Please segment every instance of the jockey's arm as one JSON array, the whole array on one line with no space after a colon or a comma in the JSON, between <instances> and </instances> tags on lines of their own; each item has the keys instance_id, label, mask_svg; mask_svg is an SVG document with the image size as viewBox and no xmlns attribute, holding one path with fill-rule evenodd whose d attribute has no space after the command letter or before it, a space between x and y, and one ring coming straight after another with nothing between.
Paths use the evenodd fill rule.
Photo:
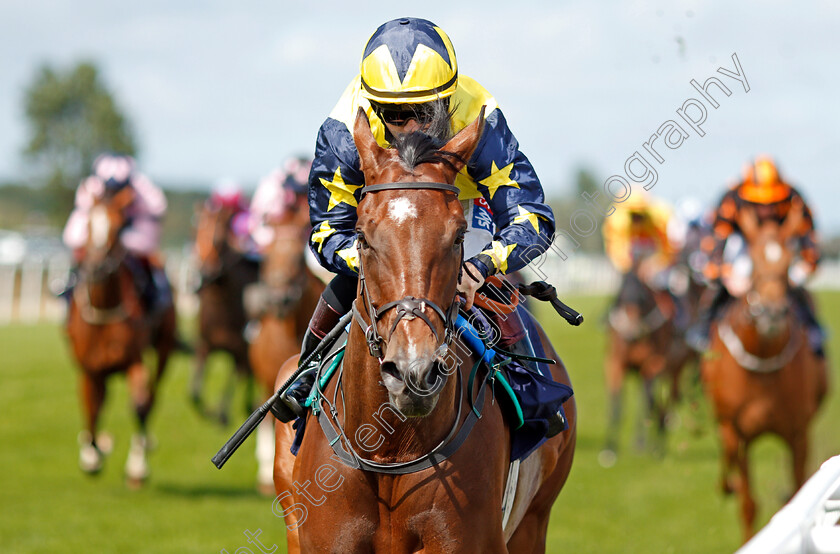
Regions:
<instances>
[{"instance_id":1,"label":"jockey's arm","mask_svg":"<svg viewBox=\"0 0 840 554\"><path fill-rule=\"evenodd\" d=\"M486 117L485 128L480 142L467 167L468 172L492 210L496 232L491 243L486 245L479 254L467 260L486 278L490 274L516 272L546 251L554 236L555 224L553 212L545 202L542 186L530 162L519 149L517 140L509 129L501 111L497 107Z\"/></svg>"},{"instance_id":2,"label":"jockey's arm","mask_svg":"<svg viewBox=\"0 0 840 554\"><path fill-rule=\"evenodd\" d=\"M722 198L716 210L712 225L711 234L701 242L701 247L707 256L707 262L703 272L706 278L711 281L719 280L723 271L723 254L727 239L737 230L737 207L734 196L734 191L730 190Z\"/></svg>"},{"instance_id":3,"label":"jockey's arm","mask_svg":"<svg viewBox=\"0 0 840 554\"><path fill-rule=\"evenodd\" d=\"M322 126L317 139L315 156L309 176L309 203L312 228L309 245L321 265L333 273L355 276L358 272L358 253L355 245L356 237L355 226L357 221L358 191L364 183L364 176L360 169L359 156L349 131L343 123L328 118Z\"/></svg>"},{"instance_id":4,"label":"jockey's arm","mask_svg":"<svg viewBox=\"0 0 840 554\"><path fill-rule=\"evenodd\" d=\"M789 277L792 284L796 286L803 286L817 268L821 258L818 237L815 227L812 213L809 207L797 190L793 188L791 199L792 203L796 198L803 203L804 215L801 225L796 231L799 250L797 259L792 265L789 271Z\"/></svg>"}]
</instances>

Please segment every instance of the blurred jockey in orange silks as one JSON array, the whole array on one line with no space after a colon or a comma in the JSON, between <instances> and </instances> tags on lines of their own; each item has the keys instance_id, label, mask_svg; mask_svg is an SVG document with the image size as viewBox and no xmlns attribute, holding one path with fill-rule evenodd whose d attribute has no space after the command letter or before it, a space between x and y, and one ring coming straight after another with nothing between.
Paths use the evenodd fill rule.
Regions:
<instances>
[{"instance_id":1,"label":"blurred jockey in orange silks","mask_svg":"<svg viewBox=\"0 0 840 554\"><path fill-rule=\"evenodd\" d=\"M701 245L708 258L704 273L706 277L718 289L708 309L703 311L693 342L696 348L705 349L711 324L733 293L740 294L744 292L751 268L745 256L739 255L732 259L725 255L727 242L732 236L741 234L737 221L742 211L746 209L754 210L760 224L766 221L774 221L780 224L785 220L794 203L802 203L804 216L794 235L798 248L797 257L789 269L790 292L802 320L808 326L813 348L818 355L823 355L823 332L814 312L813 302L803 286L815 270L820 260L820 253L812 213L799 191L782 178L772 158L763 154L744 167L741 181L729 189L722 197L715 212L711 235L706 237ZM722 286L722 280L729 286Z\"/></svg>"}]
</instances>

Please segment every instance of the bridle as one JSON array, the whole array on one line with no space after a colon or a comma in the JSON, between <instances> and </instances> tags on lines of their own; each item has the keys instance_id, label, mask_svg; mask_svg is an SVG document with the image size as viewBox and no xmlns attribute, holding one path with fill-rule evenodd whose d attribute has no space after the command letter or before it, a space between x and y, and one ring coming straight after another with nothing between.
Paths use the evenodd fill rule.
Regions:
<instances>
[{"instance_id":1,"label":"bridle","mask_svg":"<svg viewBox=\"0 0 840 554\"><path fill-rule=\"evenodd\" d=\"M358 308L357 299L353 301L353 317L364 333L369 349L370 355L382 361L383 357L383 338L377 327L377 322L392 308L396 309L396 316L389 332L389 336L394 332L398 324L404 320L409 321L416 318L422 319L434 333L436 341L440 342L440 335L424 311L427 306L439 316L444 323L444 343L448 348L451 343L459 305L454 296L446 312L432 300L407 296L395 301L388 302L377 308L373 304L365 281L364 266L359 256L359 279L364 305L363 309ZM362 187L360 201L365 194L385 190L414 190L421 189L446 191L458 194L459 190L455 185L435 182L396 182L371 185ZM367 323L362 315L362 310L368 317L370 324ZM463 244L460 251L463 264Z\"/></svg>"},{"instance_id":2,"label":"bridle","mask_svg":"<svg viewBox=\"0 0 840 554\"><path fill-rule=\"evenodd\" d=\"M342 425L338 422L335 401L328 403L329 413L313 404L313 411L334 453L341 462L352 468L393 475L403 475L435 467L455 453L466 440L481 413L476 407L484 405L485 386L490 379L482 379L475 401L470 397L470 403L473 407L461 423L464 391L460 372L455 372L459 380L457 410L452 426L444 439L429 452L413 460L393 463L374 462L359 455L347 438ZM377 323L392 307L398 311L390 330L392 334L399 321L421 318L432 330L438 341L440 336L423 310L428 306L444 321L445 329L444 343L448 348L455 335L454 331L460 304L454 296L446 312L431 300L409 296L384 304L377 309L372 302L365 284L364 267L360 256L359 277L364 305L364 312L372 322L367 325L355 299L353 305L353 317L363 331L367 341L370 353L382 363L382 337L377 328ZM362 194L384 190L425 189L446 191L458 194L460 189L450 184L430 182L405 182L380 184L363 187ZM473 368L470 379L484 359L480 357ZM325 396L320 392L319 397L326 402ZM331 417L336 422L337 428L330 422ZM462 244L461 251L462 265L464 252ZM320 384L316 378L316 390Z\"/></svg>"}]
</instances>

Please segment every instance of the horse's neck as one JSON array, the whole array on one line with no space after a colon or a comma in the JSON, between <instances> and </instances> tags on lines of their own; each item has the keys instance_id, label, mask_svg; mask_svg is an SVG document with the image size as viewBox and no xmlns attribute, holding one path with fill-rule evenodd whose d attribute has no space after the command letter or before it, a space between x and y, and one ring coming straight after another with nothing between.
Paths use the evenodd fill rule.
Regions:
<instances>
[{"instance_id":1,"label":"horse's neck","mask_svg":"<svg viewBox=\"0 0 840 554\"><path fill-rule=\"evenodd\" d=\"M344 429L357 451L378 461L396 462L407 461L429 452L445 438L451 429L457 414L458 378L454 373L450 375L440 394L437 404L432 413L425 417L409 418L399 413L390 405L387 391L381 382L379 361L370 355L364 335L358 325L353 322L345 354L342 382L345 414ZM362 448L366 440L368 445L376 445L376 448ZM380 440L376 433L385 440Z\"/></svg>"},{"instance_id":2,"label":"horse's neck","mask_svg":"<svg viewBox=\"0 0 840 554\"><path fill-rule=\"evenodd\" d=\"M293 311L296 319L296 325L300 332L302 337L308 326L311 314L315 311L322 293L325 287L320 280L308 267L304 266L305 281L303 293L300 304L299 309Z\"/></svg>"}]
</instances>

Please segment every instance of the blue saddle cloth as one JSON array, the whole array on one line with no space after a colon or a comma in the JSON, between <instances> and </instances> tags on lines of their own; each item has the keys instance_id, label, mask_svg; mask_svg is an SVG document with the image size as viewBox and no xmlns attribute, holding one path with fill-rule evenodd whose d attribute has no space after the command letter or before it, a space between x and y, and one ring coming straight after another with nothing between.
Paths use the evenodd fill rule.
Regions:
<instances>
[{"instance_id":1,"label":"blue saddle cloth","mask_svg":"<svg viewBox=\"0 0 840 554\"><path fill-rule=\"evenodd\" d=\"M563 403L573 395L573 389L565 384L554 382L547 364L540 362L522 361L515 358L500 368L517 399L511 399L497 381L494 381L494 393L511 422L511 460L524 459L545 442L549 419L559 411L565 417ZM517 312L527 332L527 336L524 340L529 340L533 355L540 358L546 358L533 318L527 310L520 305ZM491 333L487 328L488 324L480 312L470 319L474 325L486 327L478 333ZM477 343L464 333L464 337L476 353L481 354L477 349L489 347ZM515 401L520 405L523 423L519 425L519 418L516 412ZM496 354L496 363L503 361Z\"/></svg>"}]
</instances>

